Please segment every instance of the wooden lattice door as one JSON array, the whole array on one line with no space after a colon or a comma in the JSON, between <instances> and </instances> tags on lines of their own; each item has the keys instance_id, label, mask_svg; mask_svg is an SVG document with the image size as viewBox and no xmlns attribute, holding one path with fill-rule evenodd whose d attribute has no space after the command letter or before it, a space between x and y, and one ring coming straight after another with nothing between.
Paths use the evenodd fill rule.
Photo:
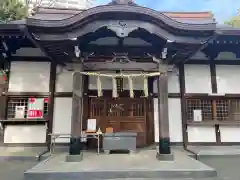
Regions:
<instances>
[{"instance_id":1,"label":"wooden lattice door","mask_svg":"<svg viewBox=\"0 0 240 180\"><path fill-rule=\"evenodd\" d=\"M110 98L90 98L90 118L97 119L97 126L100 127L103 132L105 132L106 128L111 127L113 128L114 132L138 132L137 141L137 145L142 146L147 145L148 139L147 121L148 111L148 103L147 99L143 98L116 98L118 99Z\"/></svg>"}]
</instances>

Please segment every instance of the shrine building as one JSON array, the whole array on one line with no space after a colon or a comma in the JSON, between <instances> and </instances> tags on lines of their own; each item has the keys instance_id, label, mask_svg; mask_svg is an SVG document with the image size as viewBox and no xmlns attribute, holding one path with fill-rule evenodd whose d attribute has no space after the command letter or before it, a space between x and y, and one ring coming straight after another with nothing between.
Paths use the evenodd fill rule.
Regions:
<instances>
[{"instance_id":1,"label":"shrine building","mask_svg":"<svg viewBox=\"0 0 240 180\"><path fill-rule=\"evenodd\" d=\"M231 145L240 144L240 29L217 24L212 12L159 12L136 4L129 0L114 0L110 3L84 10L41 8L32 16L21 20L0 24L0 66L1 70L0 85L0 118L2 130L0 142L4 146L34 146L38 145L49 146L51 139L48 134L55 133L71 134L71 138L60 139L56 140L59 145L66 145L70 143L71 154L78 154L78 141L82 131L87 129L88 119L95 119L97 128L104 133L107 128L112 128L113 132L122 132L131 131L137 133L137 147L145 147L156 143L163 154L171 154L170 145L176 144L185 146L192 145ZM92 141L87 145L95 148L96 142Z\"/></svg>"}]
</instances>

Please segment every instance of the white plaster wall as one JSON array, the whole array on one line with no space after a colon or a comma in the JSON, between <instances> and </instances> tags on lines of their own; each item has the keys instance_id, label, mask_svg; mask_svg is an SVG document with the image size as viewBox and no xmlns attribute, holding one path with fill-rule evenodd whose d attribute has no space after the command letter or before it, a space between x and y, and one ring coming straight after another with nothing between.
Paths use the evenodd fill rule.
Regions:
<instances>
[{"instance_id":1,"label":"white plaster wall","mask_svg":"<svg viewBox=\"0 0 240 180\"><path fill-rule=\"evenodd\" d=\"M185 81L186 93L211 93L212 91L211 87L211 83L210 66L208 65L185 65Z\"/></svg>"},{"instance_id":2,"label":"white plaster wall","mask_svg":"<svg viewBox=\"0 0 240 180\"><path fill-rule=\"evenodd\" d=\"M49 92L49 87L50 67L50 63L46 62L12 62L11 65L10 75L9 84L9 91L12 92Z\"/></svg>"},{"instance_id":3,"label":"white plaster wall","mask_svg":"<svg viewBox=\"0 0 240 180\"><path fill-rule=\"evenodd\" d=\"M169 98L169 123L170 141L173 142L182 142L182 128L181 111L181 106L180 99L176 98ZM158 112L158 99L156 98L154 98L154 127L155 133L154 131L155 137L155 142L159 142L159 131Z\"/></svg>"},{"instance_id":4,"label":"white plaster wall","mask_svg":"<svg viewBox=\"0 0 240 180\"><path fill-rule=\"evenodd\" d=\"M220 125L221 138L221 142L240 142L240 128L239 126L235 127L222 126L222 128Z\"/></svg>"},{"instance_id":5,"label":"white plaster wall","mask_svg":"<svg viewBox=\"0 0 240 180\"><path fill-rule=\"evenodd\" d=\"M240 66L238 65L233 65L235 66L229 65L216 65L216 73L217 83L218 93L228 93L232 94L236 93L240 93Z\"/></svg>"},{"instance_id":6,"label":"white plaster wall","mask_svg":"<svg viewBox=\"0 0 240 180\"><path fill-rule=\"evenodd\" d=\"M206 127L192 126L188 126L187 130L188 132L188 142L216 142L216 140L215 127Z\"/></svg>"},{"instance_id":7,"label":"white plaster wall","mask_svg":"<svg viewBox=\"0 0 240 180\"><path fill-rule=\"evenodd\" d=\"M220 52L216 58L215 60L239 60L240 58L237 58L235 53L231 52Z\"/></svg>"},{"instance_id":8,"label":"white plaster wall","mask_svg":"<svg viewBox=\"0 0 240 180\"><path fill-rule=\"evenodd\" d=\"M71 132L71 124L72 106L72 98L55 98L53 123L53 133L57 133L70 134ZM69 142L71 140L68 138L63 138L61 139L56 139L56 142L63 143Z\"/></svg>"},{"instance_id":9,"label":"white plaster wall","mask_svg":"<svg viewBox=\"0 0 240 180\"><path fill-rule=\"evenodd\" d=\"M73 88L73 71L68 71L64 69L59 66L57 67L56 84L56 92L72 92Z\"/></svg>"},{"instance_id":10,"label":"white plaster wall","mask_svg":"<svg viewBox=\"0 0 240 180\"><path fill-rule=\"evenodd\" d=\"M179 93L180 91L179 81L179 77L176 73L172 72L169 72L168 75L168 92L171 93ZM157 80L154 80L154 86L153 84L154 92L155 93L157 93Z\"/></svg>"},{"instance_id":11,"label":"white plaster wall","mask_svg":"<svg viewBox=\"0 0 240 180\"><path fill-rule=\"evenodd\" d=\"M46 141L46 136L47 126L43 125L8 125L5 127L4 134L4 143L45 143Z\"/></svg>"},{"instance_id":12,"label":"white plaster wall","mask_svg":"<svg viewBox=\"0 0 240 180\"><path fill-rule=\"evenodd\" d=\"M205 55L202 51L199 51L189 59L194 60L208 60L207 56L206 58L206 53Z\"/></svg>"}]
</instances>

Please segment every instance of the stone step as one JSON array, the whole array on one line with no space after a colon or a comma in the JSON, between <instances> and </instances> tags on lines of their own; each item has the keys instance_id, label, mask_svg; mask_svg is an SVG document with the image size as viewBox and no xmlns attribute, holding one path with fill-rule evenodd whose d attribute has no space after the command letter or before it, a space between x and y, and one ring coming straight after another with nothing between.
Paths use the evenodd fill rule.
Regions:
<instances>
[{"instance_id":1,"label":"stone step","mask_svg":"<svg viewBox=\"0 0 240 180\"><path fill-rule=\"evenodd\" d=\"M41 162L36 166L30 169L25 172L25 180L65 180L67 179L76 180L82 179L87 180L124 179L173 179L171 180L188 178L189 180L194 179L199 180L203 179L216 180L211 178L217 177L217 173L216 170L202 163L191 158L184 152L177 150L174 151L174 161L167 162L156 160L156 152L151 150L147 151L140 151L139 153L126 155L127 154L112 154L108 155L104 154L89 153L87 152L83 153L83 160L80 162L66 162L67 154L57 154L44 161Z\"/></svg>"}]
</instances>

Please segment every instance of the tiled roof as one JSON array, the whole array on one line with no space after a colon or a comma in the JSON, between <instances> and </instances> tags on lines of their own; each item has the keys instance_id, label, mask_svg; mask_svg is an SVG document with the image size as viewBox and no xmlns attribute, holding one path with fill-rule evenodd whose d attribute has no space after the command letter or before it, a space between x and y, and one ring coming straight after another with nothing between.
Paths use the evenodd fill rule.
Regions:
<instances>
[{"instance_id":1,"label":"tiled roof","mask_svg":"<svg viewBox=\"0 0 240 180\"><path fill-rule=\"evenodd\" d=\"M191 19L212 19L214 18L212 13L210 12L161 12L164 14L172 18L176 18Z\"/></svg>"},{"instance_id":2,"label":"tiled roof","mask_svg":"<svg viewBox=\"0 0 240 180\"><path fill-rule=\"evenodd\" d=\"M160 12L167 16L180 22L192 24L196 24L213 23L215 22L215 20L212 13L210 12ZM65 9L47 8L40 8L33 17L33 18L37 19L48 20L58 20L65 19L80 13L84 11L85 10L75 9Z\"/></svg>"}]
</instances>

